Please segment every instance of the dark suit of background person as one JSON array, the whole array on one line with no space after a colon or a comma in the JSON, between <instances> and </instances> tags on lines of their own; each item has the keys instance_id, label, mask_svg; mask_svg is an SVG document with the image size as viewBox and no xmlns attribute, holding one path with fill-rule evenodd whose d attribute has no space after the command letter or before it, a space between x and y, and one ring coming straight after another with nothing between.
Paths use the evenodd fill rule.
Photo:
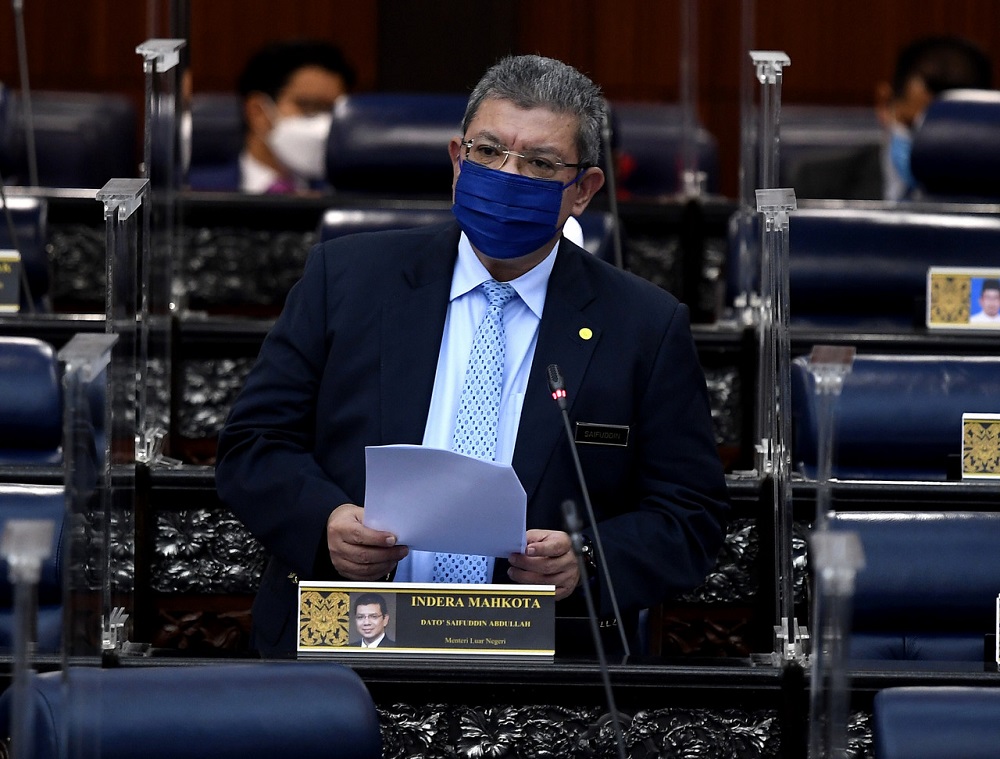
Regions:
<instances>
[{"instance_id":1,"label":"dark suit of background person","mask_svg":"<svg viewBox=\"0 0 1000 759\"><path fill-rule=\"evenodd\" d=\"M254 645L267 657L294 652L297 579L337 579L327 544L327 521L338 504L363 504L365 481L364 446L423 442L461 229L454 222L424 228L347 236L314 248L221 434L216 479L221 498L271 553L254 606ZM633 634L638 611L698 585L717 560L729 506L723 470L716 450L705 381L691 335L687 308L659 287L609 265L562 238L552 269L511 462L527 494L527 529L564 530L561 504L567 499L582 500L560 412L547 387L546 367L558 363L567 380L570 421L629 426L628 446L580 445L579 451L620 607ZM586 616L580 589L557 603L557 615ZM612 615L604 578L597 580L601 616ZM508 582L507 560L497 559L492 582Z\"/></svg>"},{"instance_id":2,"label":"dark suit of background person","mask_svg":"<svg viewBox=\"0 0 1000 759\"><path fill-rule=\"evenodd\" d=\"M899 51L891 82L879 82L876 88L876 115L884 130L884 139L881 145L866 145L846 150L838 157L804 163L791 179L798 198L817 198L896 201L913 198L917 187L909 167L909 157L913 131L918 128L923 114L936 96L948 90L963 88L988 89L992 87L992 63L986 53L967 40L950 36L936 36L916 40Z\"/></svg>"}]
</instances>

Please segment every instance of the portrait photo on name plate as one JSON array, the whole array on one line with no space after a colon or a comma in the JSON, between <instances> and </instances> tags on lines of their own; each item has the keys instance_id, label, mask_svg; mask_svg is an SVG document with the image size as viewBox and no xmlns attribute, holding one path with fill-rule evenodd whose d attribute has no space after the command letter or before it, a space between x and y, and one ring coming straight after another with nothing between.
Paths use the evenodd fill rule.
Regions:
<instances>
[{"instance_id":1,"label":"portrait photo on name plate","mask_svg":"<svg viewBox=\"0 0 1000 759\"><path fill-rule=\"evenodd\" d=\"M391 593L384 594L374 591L365 591L350 594L351 611L350 620L349 646L374 649L392 647L396 645L395 634L395 622L396 600L395 595Z\"/></svg>"},{"instance_id":2,"label":"portrait photo on name plate","mask_svg":"<svg viewBox=\"0 0 1000 759\"><path fill-rule=\"evenodd\" d=\"M970 281L970 313L969 322L978 326L1000 328L1000 277L972 277Z\"/></svg>"}]
</instances>

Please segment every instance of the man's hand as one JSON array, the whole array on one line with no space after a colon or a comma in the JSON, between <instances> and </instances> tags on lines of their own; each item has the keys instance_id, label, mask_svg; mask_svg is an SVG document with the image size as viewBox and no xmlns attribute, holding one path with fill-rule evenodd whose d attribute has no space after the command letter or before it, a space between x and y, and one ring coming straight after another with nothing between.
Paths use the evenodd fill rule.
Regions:
<instances>
[{"instance_id":1,"label":"man's hand","mask_svg":"<svg viewBox=\"0 0 1000 759\"><path fill-rule=\"evenodd\" d=\"M525 553L510 554L509 559L510 567L508 575L512 581L523 584L551 584L556 586L555 600L560 600L570 595L576 587L580 579L578 566L569 535L565 532L545 530L528 530L526 534L527 542Z\"/></svg>"},{"instance_id":2,"label":"man's hand","mask_svg":"<svg viewBox=\"0 0 1000 759\"><path fill-rule=\"evenodd\" d=\"M408 553L406 545L396 545L396 538L392 533L371 529L363 525L363 508L353 504L342 504L331 513L327 523L327 539L330 559L337 572L344 578L361 581L377 581L385 578Z\"/></svg>"}]
</instances>

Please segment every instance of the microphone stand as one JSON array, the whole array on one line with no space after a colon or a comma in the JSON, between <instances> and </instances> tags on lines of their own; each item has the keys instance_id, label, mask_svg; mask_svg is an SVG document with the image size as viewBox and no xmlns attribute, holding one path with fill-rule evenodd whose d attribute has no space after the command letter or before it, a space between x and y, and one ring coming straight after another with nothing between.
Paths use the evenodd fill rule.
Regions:
<instances>
[{"instance_id":1,"label":"microphone stand","mask_svg":"<svg viewBox=\"0 0 1000 759\"><path fill-rule=\"evenodd\" d=\"M590 499L578 453L573 437L566 407L566 396L565 383L558 366L550 363L547 370L550 388L553 396L560 408L571 452L588 517L594 533L594 545L597 552L599 565L608 588L609 595L625 656L630 656L630 651L613 584L605 557L596 519Z\"/></svg>"},{"instance_id":2,"label":"microphone stand","mask_svg":"<svg viewBox=\"0 0 1000 759\"><path fill-rule=\"evenodd\" d=\"M597 655L604 688L615 736L619 759L627 759L623 733L611 686L609 670L597 620L598 618L583 556L582 548L581 521L574 500L565 500L562 505L563 515L576 560L584 593L591 630Z\"/></svg>"}]
</instances>

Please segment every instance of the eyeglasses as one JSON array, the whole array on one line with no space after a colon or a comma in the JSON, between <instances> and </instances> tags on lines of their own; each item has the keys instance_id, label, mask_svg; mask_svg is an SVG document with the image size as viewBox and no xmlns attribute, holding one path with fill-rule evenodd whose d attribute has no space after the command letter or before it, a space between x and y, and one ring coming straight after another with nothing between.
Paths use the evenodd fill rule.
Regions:
<instances>
[{"instance_id":1,"label":"eyeglasses","mask_svg":"<svg viewBox=\"0 0 1000 759\"><path fill-rule=\"evenodd\" d=\"M380 613L374 613L372 614L358 614L354 617L358 622L371 621L377 621L381 619L384 615Z\"/></svg>"},{"instance_id":2,"label":"eyeglasses","mask_svg":"<svg viewBox=\"0 0 1000 759\"><path fill-rule=\"evenodd\" d=\"M511 155L517 158L517 171L528 176L540 179L552 179L563 168L580 168L585 165L581 163L568 163L557 160L548 154L539 152L520 153L490 141L480 138L474 138L461 143L466 150L466 158L480 165L493 169L502 169Z\"/></svg>"}]
</instances>

